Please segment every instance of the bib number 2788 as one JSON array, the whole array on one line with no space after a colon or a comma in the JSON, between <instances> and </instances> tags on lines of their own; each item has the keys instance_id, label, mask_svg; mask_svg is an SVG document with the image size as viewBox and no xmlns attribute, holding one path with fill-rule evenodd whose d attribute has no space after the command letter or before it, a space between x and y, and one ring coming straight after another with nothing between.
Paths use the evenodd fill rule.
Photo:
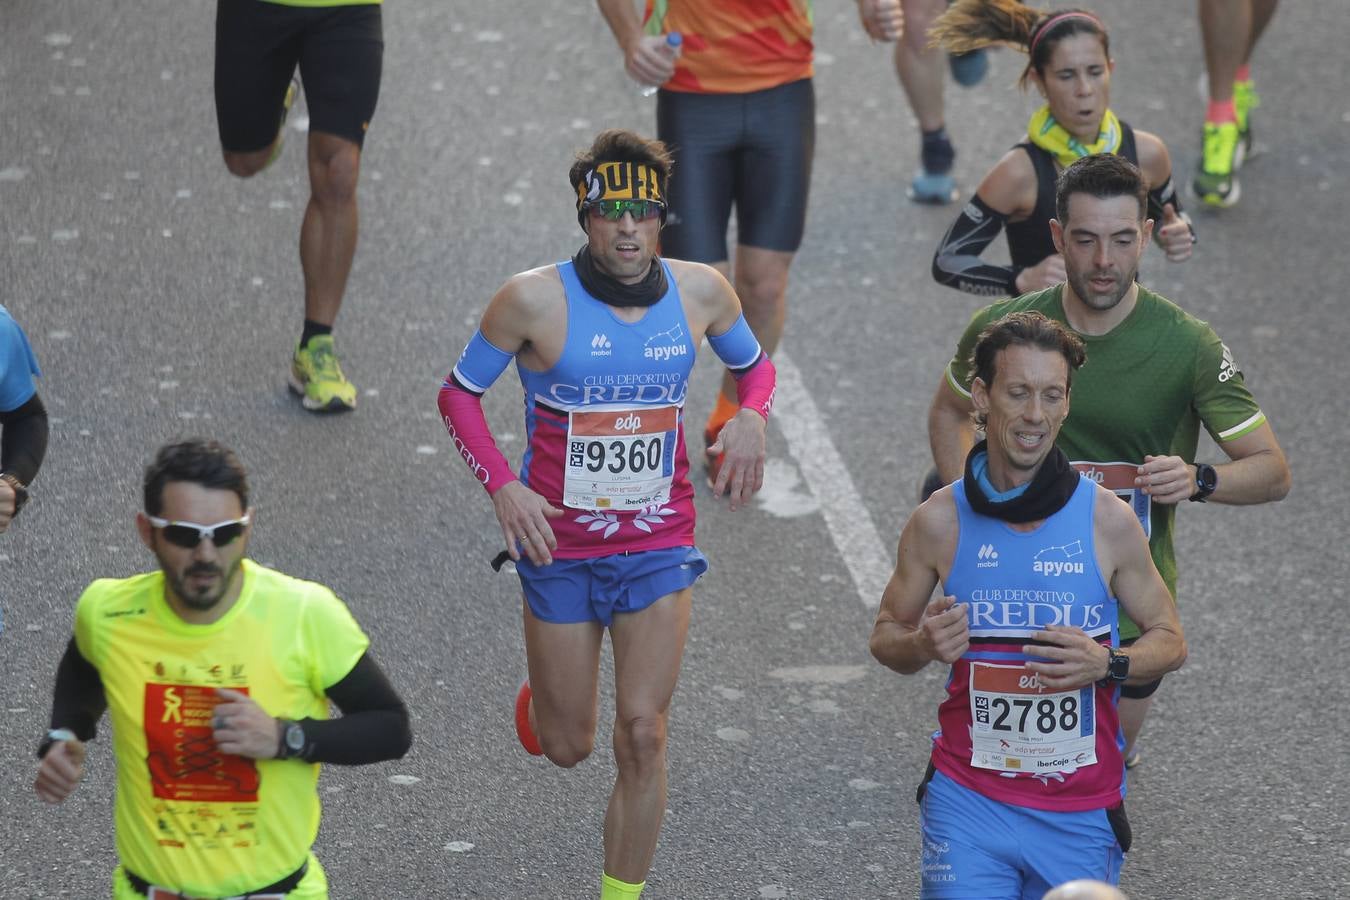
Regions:
<instances>
[{"instance_id":1,"label":"bib number 2788","mask_svg":"<svg viewBox=\"0 0 1350 900\"><path fill-rule=\"evenodd\" d=\"M1070 732L1078 728L1079 714L1078 698L1073 694L1061 696L1057 705L1055 700L1046 698L1034 701L1030 699L1008 699L1004 697L993 697L991 704L995 717L991 727L995 731L1022 733L1028 731L1029 720L1032 727L1043 736L1059 731Z\"/></svg>"}]
</instances>

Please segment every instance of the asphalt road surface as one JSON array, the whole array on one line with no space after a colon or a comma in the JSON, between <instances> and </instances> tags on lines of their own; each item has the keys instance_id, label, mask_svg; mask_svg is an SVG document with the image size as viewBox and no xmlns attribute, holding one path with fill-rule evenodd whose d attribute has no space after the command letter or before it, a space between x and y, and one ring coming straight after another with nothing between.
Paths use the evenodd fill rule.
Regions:
<instances>
[{"instance_id":1,"label":"asphalt road surface","mask_svg":"<svg viewBox=\"0 0 1350 900\"><path fill-rule=\"evenodd\" d=\"M413 711L416 746L401 762L323 773L324 818L317 845L337 897L594 898L601 868L600 825L614 770L605 722L591 760L564 772L519 750L509 717L524 666L516 579L487 567L501 540L487 499L451 450L434 396L492 292L511 273L570 255L580 244L565 173L572 153L605 126L653 130L652 101L639 97L593 4L572 0L388 0L384 86L363 159L361 244L337 334L345 368L360 390L360 409L349 417L315 418L287 395L283 378L302 315L295 245L306 194L302 100L288 125L289 147L271 171L241 183L220 164L211 87L213 3L0 1L0 299L27 329L46 373L40 389L52 415L51 447L30 508L0 541L0 754L0 898L104 897L115 858L111 822L113 768L104 727L80 791L61 808L44 807L32 794L33 756L77 595L95 577L128 575L153 565L133 532L141 466L164 440L195 433L218 437L237 448L254 481L258 512L252 555L261 562L331 585L350 605ZM930 255L956 210L912 207L903 196L919 147L887 50L864 39L851 1L817 2L819 131L807 238L793 269L783 367L789 384L770 432L770 483L759 502L734 514L700 490L700 543L714 565L700 586L671 728L669 808L647 895L659 899L917 897L919 846L915 796L941 691L940 671L903 680L872 662L865 647L875 604L927 458L924 412L974 300L931 282ZM1350 683L1345 660L1347 484L1340 445L1347 439L1344 203L1350 124L1344 0L1283 3L1254 61L1263 101L1255 127L1266 152L1244 168L1242 204L1221 214L1195 211L1200 239L1193 262L1173 267L1151 249L1142 278L1215 326L1231 348L1290 457L1295 487L1282 504L1245 509L1190 505L1180 511L1181 602L1191 659L1160 693L1129 788L1135 839L1121 885L1135 898L1333 898L1350 896ZM1201 58L1192 3L1141 0L1095 4L1113 28L1115 110L1166 140L1183 183L1198 154ZM1023 58L1002 50L978 89L948 88L948 125L959 152L955 171L966 191L1021 132L1033 103L1013 86ZM488 395L489 419L516 460L524 426L513 372ZM691 423L710 409L717 371L704 359L690 397Z\"/></svg>"}]
</instances>

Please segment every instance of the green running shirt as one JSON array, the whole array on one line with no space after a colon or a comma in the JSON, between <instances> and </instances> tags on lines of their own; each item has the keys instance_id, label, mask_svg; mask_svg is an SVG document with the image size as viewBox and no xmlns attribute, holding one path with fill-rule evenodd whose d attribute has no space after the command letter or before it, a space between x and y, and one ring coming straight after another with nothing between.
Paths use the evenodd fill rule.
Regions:
<instances>
[{"instance_id":1,"label":"green running shirt","mask_svg":"<svg viewBox=\"0 0 1350 900\"><path fill-rule=\"evenodd\" d=\"M1155 504L1133 489L1134 469L1149 455L1174 455L1193 462L1201 424L1219 444L1252 432L1266 422L1230 352L1210 326L1159 295L1140 287L1135 309L1107 335L1079 335L1086 347L1087 362L1074 376L1069 414L1056 442L1076 467L1132 504L1149 536L1152 559L1175 599L1177 575L1173 541L1174 505ZM970 355L983 328L1013 311L1035 310L1067 326L1062 297L1063 285L986 306L974 314L945 373L948 384L963 397L970 398ZM1137 637L1140 629L1121 612L1121 639Z\"/></svg>"}]
</instances>

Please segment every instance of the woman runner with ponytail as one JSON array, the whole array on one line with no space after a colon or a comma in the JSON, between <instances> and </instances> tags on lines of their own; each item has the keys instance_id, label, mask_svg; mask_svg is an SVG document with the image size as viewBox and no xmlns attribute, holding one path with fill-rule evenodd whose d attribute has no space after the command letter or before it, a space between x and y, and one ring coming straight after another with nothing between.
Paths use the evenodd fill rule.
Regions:
<instances>
[{"instance_id":1,"label":"woman runner with ponytail","mask_svg":"<svg viewBox=\"0 0 1350 900\"><path fill-rule=\"evenodd\" d=\"M961 53L1001 43L1026 52L1030 58L1018 84L1033 84L1047 102L1031 117L1026 134L987 174L938 247L932 267L937 282L981 296L1014 296L1056 285L1066 278L1063 261L1053 245L1048 222L1054 215L1055 180L1059 172L1077 158L1097 153L1115 153L1140 167L1149 183L1149 217L1155 220L1154 237L1169 259L1178 263L1190 257L1195 234L1182 210L1171 180L1171 160L1165 144L1154 134L1133 129L1110 110L1110 79L1114 67L1105 26L1097 16L1084 10L1039 11L1014 0L956 0L930 30L933 41L951 53ZM1011 259L1009 267L984 261L979 256L1005 227Z\"/></svg>"}]
</instances>

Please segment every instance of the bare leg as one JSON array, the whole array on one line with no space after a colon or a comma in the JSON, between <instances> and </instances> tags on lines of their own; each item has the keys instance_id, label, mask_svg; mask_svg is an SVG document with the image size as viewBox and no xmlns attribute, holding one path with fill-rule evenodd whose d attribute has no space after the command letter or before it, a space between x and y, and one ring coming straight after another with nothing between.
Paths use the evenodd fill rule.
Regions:
<instances>
[{"instance_id":1,"label":"bare leg","mask_svg":"<svg viewBox=\"0 0 1350 900\"><path fill-rule=\"evenodd\" d=\"M598 623L555 624L539 620L524 603L524 631L532 695L532 725L546 756L557 766L569 768L584 760L592 750L597 719L599 660L604 628Z\"/></svg>"},{"instance_id":2,"label":"bare leg","mask_svg":"<svg viewBox=\"0 0 1350 900\"><path fill-rule=\"evenodd\" d=\"M1250 36L1243 60L1244 65L1249 62L1256 45L1273 16L1278 0L1252 0Z\"/></svg>"},{"instance_id":3,"label":"bare leg","mask_svg":"<svg viewBox=\"0 0 1350 900\"><path fill-rule=\"evenodd\" d=\"M651 864L665 810L667 789L666 748L668 712L678 675L689 622L691 588L666 596L641 612L616 615L610 630L615 662L616 708L614 747L618 775L606 816L604 829L605 873L632 884L644 881Z\"/></svg>"},{"instance_id":4,"label":"bare leg","mask_svg":"<svg viewBox=\"0 0 1350 900\"><path fill-rule=\"evenodd\" d=\"M311 191L301 230L300 253L305 285L305 317L321 324L332 325L339 311L357 245L358 215L356 191L361 149L354 142L329 134L311 132L309 136L308 157Z\"/></svg>"},{"instance_id":5,"label":"bare leg","mask_svg":"<svg viewBox=\"0 0 1350 900\"><path fill-rule=\"evenodd\" d=\"M282 138L278 132L278 137L268 147L258 151L246 152L239 152L223 151L223 155L226 166L230 173L240 178L249 178L263 170L272 158L272 154L277 142Z\"/></svg>"},{"instance_id":6,"label":"bare leg","mask_svg":"<svg viewBox=\"0 0 1350 900\"><path fill-rule=\"evenodd\" d=\"M1237 70L1249 54L1252 41L1252 27L1253 21L1252 0L1199 0L1199 17L1208 77L1209 92L1211 102L1223 103L1232 99Z\"/></svg>"},{"instance_id":7,"label":"bare leg","mask_svg":"<svg viewBox=\"0 0 1350 900\"><path fill-rule=\"evenodd\" d=\"M945 0L902 0L905 28L903 37L895 43L894 62L897 74L909 102L922 130L933 131L944 126L944 109L943 96L945 55L941 49L927 47L928 31L935 20L946 8Z\"/></svg>"},{"instance_id":8,"label":"bare leg","mask_svg":"<svg viewBox=\"0 0 1350 900\"><path fill-rule=\"evenodd\" d=\"M783 331L786 317L786 294L789 271L794 253L737 245L734 285L748 324L760 343L765 353L771 355L776 351ZM730 400L737 396L736 380L728 373L723 379L722 392Z\"/></svg>"},{"instance_id":9,"label":"bare leg","mask_svg":"<svg viewBox=\"0 0 1350 900\"><path fill-rule=\"evenodd\" d=\"M1133 698L1121 697L1118 703L1118 713L1122 731L1125 737L1124 757L1128 758L1134 751L1135 745L1153 701L1153 695L1146 698Z\"/></svg>"}]
</instances>

